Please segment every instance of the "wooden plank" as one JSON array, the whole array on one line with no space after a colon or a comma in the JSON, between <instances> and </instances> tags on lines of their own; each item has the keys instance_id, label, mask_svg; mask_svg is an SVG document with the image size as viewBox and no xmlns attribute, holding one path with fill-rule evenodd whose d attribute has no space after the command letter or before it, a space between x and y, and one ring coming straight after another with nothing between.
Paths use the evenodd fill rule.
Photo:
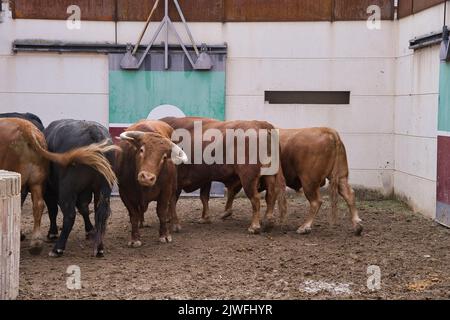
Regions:
<instances>
[{"instance_id":1,"label":"wooden plank","mask_svg":"<svg viewBox=\"0 0 450 320\"><path fill-rule=\"evenodd\" d=\"M393 0L335 0L334 15L334 20L339 21L367 20L371 14L367 13L368 7L372 5L378 5L381 9L381 20L394 20L394 13L395 9Z\"/></svg>"},{"instance_id":2,"label":"wooden plank","mask_svg":"<svg viewBox=\"0 0 450 320\"><path fill-rule=\"evenodd\" d=\"M392 20L394 16L394 0L264 0L264 5L261 4L261 0L178 0L188 22L236 22L291 21L324 21L365 20L368 16L366 11L369 5L379 5L382 10L382 20ZM81 8L81 20L108 21L145 21L153 5L155 0L78 0L74 3ZM13 18L24 19L49 19L64 20L68 18L67 8L75 2L71 0L11 0L11 6ZM444 0L399 0L398 17L402 18L421 11L444 2ZM180 21L179 15L171 1L169 11L171 18L175 21ZM160 5L154 17L154 21L162 19L163 14L164 0L160 0Z\"/></svg>"},{"instance_id":3,"label":"wooden plank","mask_svg":"<svg viewBox=\"0 0 450 320\"><path fill-rule=\"evenodd\" d=\"M282 21L330 21L332 18L332 0L304 0L300 1L296 0L264 0L263 6L260 0L225 0L225 20L229 22L259 22Z\"/></svg>"},{"instance_id":4,"label":"wooden plank","mask_svg":"<svg viewBox=\"0 0 450 320\"><path fill-rule=\"evenodd\" d=\"M65 20L71 15L67 13L68 7L74 4L78 5L81 10L81 20L108 21L114 21L115 17L115 4L116 0L79 0L75 1L71 0L12 0L12 10L14 18L23 19L44 19Z\"/></svg>"},{"instance_id":5,"label":"wooden plank","mask_svg":"<svg viewBox=\"0 0 450 320\"><path fill-rule=\"evenodd\" d=\"M440 4L444 2L444 0L413 0L413 13L417 13L424 10Z\"/></svg>"},{"instance_id":6,"label":"wooden plank","mask_svg":"<svg viewBox=\"0 0 450 320\"><path fill-rule=\"evenodd\" d=\"M224 0L178 0L180 6L185 17L188 22L224 22ZM146 21L147 18L156 0L118 0L118 21ZM181 20L175 6L171 0L169 3L169 15L173 21L179 21ZM157 21L162 19L164 12L164 0L160 0L158 8L154 15L153 21Z\"/></svg>"},{"instance_id":7,"label":"wooden plank","mask_svg":"<svg viewBox=\"0 0 450 320\"><path fill-rule=\"evenodd\" d=\"M398 9L398 18L400 19L408 16L413 14L413 0L399 0Z\"/></svg>"},{"instance_id":8,"label":"wooden plank","mask_svg":"<svg viewBox=\"0 0 450 320\"><path fill-rule=\"evenodd\" d=\"M20 195L21 185L20 174L0 170L0 271L0 300L8 300L17 298L19 291L19 272L20 250L20 214L21 216Z\"/></svg>"}]
</instances>

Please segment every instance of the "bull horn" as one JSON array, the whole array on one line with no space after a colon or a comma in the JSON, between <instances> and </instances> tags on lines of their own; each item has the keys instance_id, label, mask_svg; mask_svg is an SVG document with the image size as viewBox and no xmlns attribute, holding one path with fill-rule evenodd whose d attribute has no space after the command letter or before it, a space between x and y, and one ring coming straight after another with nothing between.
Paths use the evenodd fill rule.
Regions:
<instances>
[{"instance_id":1,"label":"bull horn","mask_svg":"<svg viewBox=\"0 0 450 320\"><path fill-rule=\"evenodd\" d=\"M121 140L125 140L132 141L141 138L144 134L143 132L137 131L126 131L120 134L120 138Z\"/></svg>"},{"instance_id":2,"label":"bull horn","mask_svg":"<svg viewBox=\"0 0 450 320\"><path fill-rule=\"evenodd\" d=\"M171 157L175 164L179 165L179 164L188 162L188 158L185 152L176 144L172 142L171 141L172 147L172 155Z\"/></svg>"}]
</instances>

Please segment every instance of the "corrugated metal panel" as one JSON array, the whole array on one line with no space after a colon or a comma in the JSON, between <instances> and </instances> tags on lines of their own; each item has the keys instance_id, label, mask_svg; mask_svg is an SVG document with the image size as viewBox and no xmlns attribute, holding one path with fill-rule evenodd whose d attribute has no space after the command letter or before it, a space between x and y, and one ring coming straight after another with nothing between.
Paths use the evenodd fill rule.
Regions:
<instances>
[{"instance_id":1,"label":"corrugated metal panel","mask_svg":"<svg viewBox=\"0 0 450 320\"><path fill-rule=\"evenodd\" d=\"M413 12L413 0L399 0L398 9L398 19L406 17L412 14Z\"/></svg>"},{"instance_id":2,"label":"corrugated metal panel","mask_svg":"<svg viewBox=\"0 0 450 320\"><path fill-rule=\"evenodd\" d=\"M273 21L330 21L332 14L332 0L265 0L263 5L261 0L225 0L225 20L231 22L250 22Z\"/></svg>"},{"instance_id":3,"label":"corrugated metal panel","mask_svg":"<svg viewBox=\"0 0 450 320\"><path fill-rule=\"evenodd\" d=\"M416 13L422 11L426 9L442 3L445 1L443 0L414 0L413 3L413 13Z\"/></svg>"},{"instance_id":4,"label":"corrugated metal panel","mask_svg":"<svg viewBox=\"0 0 450 320\"><path fill-rule=\"evenodd\" d=\"M75 4L79 6L81 10L81 19L86 20L113 21L115 17L115 0L79 0L75 1L71 0L14 0L12 1L13 18L34 19L50 19L65 20L71 15L67 13L67 8L72 5Z\"/></svg>"},{"instance_id":5,"label":"corrugated metal panel","mask_svg":"<svg viewBox=\"0 0 450 320\"><path fill-rule=\"evenodd\" d=\"M192 22L222 22L224 19L224 0L180 0L178 1L187 21ZM156 0L118 0L118 17L119 21L145 21L147 18ZM173 21L180 21L180 18L174 4L170 0L169 5L169 15ZM164 12L164 0L160 0L158 8L152 20L157 21L162 19Z\"/></svg>"},{"instance_id":6,"label":"corrugated metal panel","mask_svg":"<svg viewBox=\"0 0 450 320\"><path fill-rule=\"evenodd\" d=\"M381 10L381 18L384 20L394 20L394 0L335 0L334 16L334 20L338 21L359 20L367 20L371 14L367 14L367 8L372 5L376 5L380 6Z\"/></svg>"}]
</instances>

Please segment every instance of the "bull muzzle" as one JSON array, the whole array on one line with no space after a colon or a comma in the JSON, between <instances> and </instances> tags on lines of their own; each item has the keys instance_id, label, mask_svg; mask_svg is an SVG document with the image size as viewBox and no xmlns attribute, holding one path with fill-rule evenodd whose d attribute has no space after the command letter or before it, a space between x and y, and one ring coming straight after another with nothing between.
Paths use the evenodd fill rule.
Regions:
<instances>
[{"instance_id":1,"label":"bull muzzle","mask_svg":"<svg viewBox=\"0 0 450 320\"><path fill-rule=\"evenodd\" d=\"M138 175L138 180L139 184L145 187L151 187L155 185L157 179L156 175L153 174L149 172L143 171L141 171Z\"/></svg>"}]
</instances>

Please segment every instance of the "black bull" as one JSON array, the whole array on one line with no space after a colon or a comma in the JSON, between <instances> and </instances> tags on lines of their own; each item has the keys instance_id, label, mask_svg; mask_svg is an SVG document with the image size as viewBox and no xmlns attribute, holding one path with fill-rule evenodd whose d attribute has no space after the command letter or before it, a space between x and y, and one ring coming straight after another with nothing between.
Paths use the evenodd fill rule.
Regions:
<instances>
[{"instance_id":1,"label":"black bull","mask_svg":"<svg viewBox=\"0 0 450 320\"><path fill-rule=\"evenodd\" d=\"M86 233L94 238L94 255L103 256L103 238L106 228L107 219L110 215L110 198L112 189L111 182L96 170L86 165L76 165L63 168L55 164L51 163L45 199L49 214L50 222L49 239L56 238L58 233L56 219L59 205L63 213L63 227L60 235L50 255L59 256L64 252L67 239L74 223L77 208L84 218ZM60 120L51 123L44 131L49 151L57 153L62 153L80 147L103 142L107 140L109 145L113 145L108 130L96 122L73 120ZM89 219L89 205L94 195L95 230ZM104 155L113 168L115 156L113 149Z\"/></svg>"}]
</instances>

